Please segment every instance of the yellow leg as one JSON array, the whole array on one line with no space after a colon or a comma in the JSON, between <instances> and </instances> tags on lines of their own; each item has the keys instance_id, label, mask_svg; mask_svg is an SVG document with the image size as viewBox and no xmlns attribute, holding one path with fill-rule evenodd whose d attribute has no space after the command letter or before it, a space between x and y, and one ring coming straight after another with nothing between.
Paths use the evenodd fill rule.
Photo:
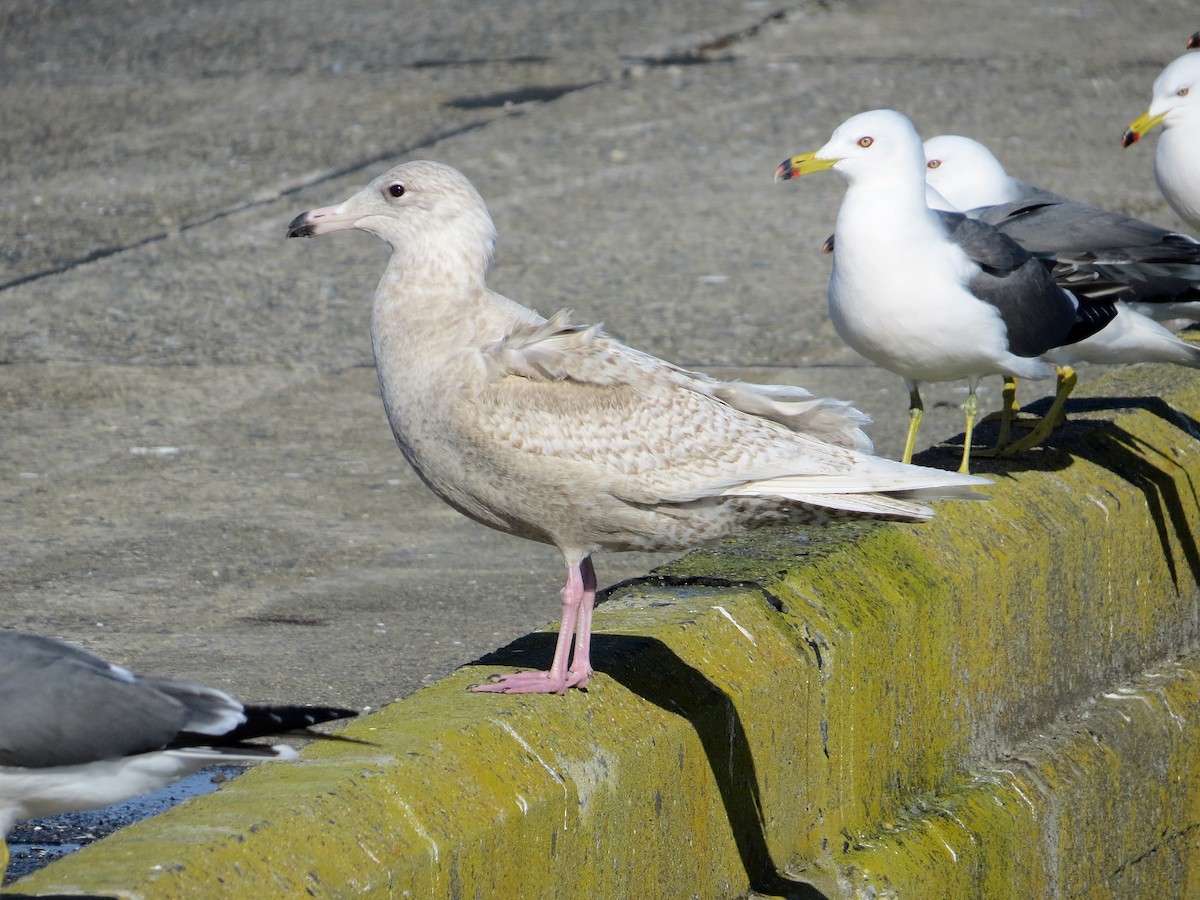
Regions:
<instances>
[{"instance_id":1,"label":"yellow leg","mask_svg":"<svg viewBox=\"0 0 1200 900\"><path fill-rule=\"evenodd\" d=\"M1058 377L1056 395L1049 410L1029 435L1006 446L998 455L1009 456L1035 446L1045 439L1061 421L1065 420L1064 409L1066 401L1077 382L1077 375L1070 366L1063 366L1058 368Z\"/></svg>"},{"instance_id":2,"label":"yellow leg","mask_svg":"<svg viewBox=\"0 0 1200 900\"><path fill-rule=\"evenodd\" d=\"M973 384L968 397L964 404L965 422L965 429L963 453L961 462L958 472L962 474L969 474L969 463L973 430L978 408L977 397Z\"/></svg>"},{"instance_id":3,"label":"yellow leg","mask_svg":"<svg viewBox=\"0 0 1200 900\"><path fill-rule=\"evenodd\" d=\"M999 431L996 444L993 449L997 451L1006 446L1011 440L1011 430L1014 416L1020 411L1016 401L1017 379L1011 376L1005 376L1002 396L1002 405Z\"/></svg>"},{"instance_id":4,"label":"yellow leg","mask_svg":"<svg viewBox=\"0 0 1200 900\"><path fill-rule=\"evenodd\" d=\"M923 406L917 385L913 383L910 388L909 425L904 449L901 462L910 464L914 449L917 432L923 416Z\"/></svg>"}]
</instances>

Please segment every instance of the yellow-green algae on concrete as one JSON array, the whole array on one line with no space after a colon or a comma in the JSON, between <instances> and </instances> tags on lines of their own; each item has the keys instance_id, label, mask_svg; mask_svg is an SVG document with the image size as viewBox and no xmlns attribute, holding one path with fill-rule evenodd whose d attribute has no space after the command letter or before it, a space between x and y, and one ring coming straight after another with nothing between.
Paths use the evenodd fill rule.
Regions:
<instances>
[{"instance_id":1,"label":"yellow-green algae on concrete","mask_svg":"<svg viewBox=\"0 0 1200 900\"><path fill-rule=\"evenodd\" d=\"M152 821L136 825L17 884L21 891L177 898L242 893L438 897L585 896L738 896L750 890L787 894L790 880L812 883L831 896L1108 896L1130 891L1183 897L1196 886L1200 719L1194 663L1165 664L1194 654L1200 632L1197 600L1200 448L1190 410L1200 409L1200 390L1151 369L1098 382L1092 389L1118 398L1074 419L1051 449L987 468L996 478L989 502L944 504L930 524L857 526L805 535L779 530L690 556L643 583L623 587L597 610L594 649L601 672L588 692L558 697L472 697L464 688L499 667L548 657L552 637L540 633L347 729L376 746L315 745L298 765L266 767Z\"/></svg>"},{"instance_id":2,"label":"yellow-green algae on concrete","mask_svg":"<svg viewBox=\"0 0 1200 900\"><path fill-rule=\"evenodd\" d=\"M1200 735L1194 715L1200 707L1200 660L1192 658L1165 665L1092 700L1043 731L1007 757L994 760L955 787L931 798L916 798L902 814L873 833L856 835L833 854L835 878L821 887L832 896L960 898L965 897L1200 897L1200 825L1196 814L1200 796Z\"/></svg>"}]
</instances>

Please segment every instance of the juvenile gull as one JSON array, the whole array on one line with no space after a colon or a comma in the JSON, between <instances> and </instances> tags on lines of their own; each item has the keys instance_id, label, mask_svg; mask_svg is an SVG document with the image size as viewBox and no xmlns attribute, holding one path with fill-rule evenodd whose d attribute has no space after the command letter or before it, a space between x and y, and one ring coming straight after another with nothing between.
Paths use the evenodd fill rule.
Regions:
<instances>
[{"instance_id":1,"label":"juvenile gull","mask_svg":"<svg viewBox=\"0 0 1200 900\"><path fill-rule=\"evenodd\" d=\"M1163 129L1158 141L1153 167L1155 179L1164 197L1179 216L1200 232L1200 108L1200 50L1190 50L1167 65L1153 83L1151 102L1148 111L1129 125L1122 138L1123 146L1128 147L1149 131L1161 124Z\"/></svg>"},{"instance_id":2,"label":"juvenile gull","mask_svg":"<svg viewBox=\"0 0 1200 900\"><path fill-rule=\"evenodd\" d=\"M382 398L399 447L426 485L458 511L497 530L557 546L567 565L560 630L550 670L500 675L475 691L551 693L586 686L592 673L589 645L596 579L590 556L597 550L677 550L774 520L821 521L839 515L872 515L920 521L932 513L921 499L964 496L979 480L871 457L860 413L836 401L813 398L799 389L721 382L668 364L557 314L548 320L487 288L485 280L496 234L485 204L466 178L446 165L418 160L393 168L343 203L300 214L288 227L289 238L358 228L389 243L393 252L375 294L371 329Z\"/></svg>"},{"instance_id":3,"label":"juvenile gull","mask_svg":"<svg viewBox=\"0 0 1200 900\"><path fill-rule=\"evenodd\" d=\"M836 249L828 291L830 316L839 335L861 355L904 378L910 394L910 422L902 460L910 460L923 410L918 386L924 381L969 380L969 394L965 404L966 432L960 473L968 471L978 380L989 373L1038 379L1054 374L1054 366L1038 357L1069 339L1077 323L1077 301L1055 284L1041 262L997 230L957 213L937 213L927 205L924 157L920 138L908 118L893 110L872 110L847 119L820 150L790 158L777 168L776 181L833 168L848 184L835 226Z\"/></svg>"},{"instance_id":4,"label":"juvenile gull","mask_svg":"<svg viewBox=\"0 0 1200 900\"><path fill-rule=\"evenodd\" d=\"M1052 193L1011 176L986 146L970 138L956 135L940 135L924 142L927 183L954 208L996 227L1036 255L1057 261L1053 274L1061 285L1076 292L1131 303L1142 313L1163 322L1183 318L1200 321L1200 242L1188 236L1115 212L1104 210Z\"/></svg>"},{"instance_id":5,"label":"juvenile gull","mask_svg":"<svg viewBox=\"0 0 1200 900\"><path fill-rule=\"evenodd\" d=\"M302 706L246 706L225 692L192 682L143 677L64 642L14 630L0 630L0 874L7 865L7 848L2 840L17 820L106 806L158 789L211 765L296 757L291 746L247 743L254 738L294 733L304 735L310 725L356 715L352 710Z\"/></svg>"}]
</instances>

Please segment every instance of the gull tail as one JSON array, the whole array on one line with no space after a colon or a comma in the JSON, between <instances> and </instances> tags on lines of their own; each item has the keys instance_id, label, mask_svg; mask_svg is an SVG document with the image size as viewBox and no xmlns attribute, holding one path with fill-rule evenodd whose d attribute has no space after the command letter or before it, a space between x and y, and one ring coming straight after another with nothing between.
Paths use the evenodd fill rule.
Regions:
<instances>
[{"instance_id":1,"label":"gull tail","mask_svg":"<svg viewBox=\"0 0 1200 900\"><path fill-rule=\"evenodd\" d=\"M910 521L925 521L935 513L928 503L938 499L973 500L988 499L986 495L975 492L972 488L992 483L988 479L874 458L871 463L844 473L825 475L786 475L747 482L727 488L722 493L728 496L750 496L764 498L780 498L810 505Z\"/></svg>"}]
</instances>

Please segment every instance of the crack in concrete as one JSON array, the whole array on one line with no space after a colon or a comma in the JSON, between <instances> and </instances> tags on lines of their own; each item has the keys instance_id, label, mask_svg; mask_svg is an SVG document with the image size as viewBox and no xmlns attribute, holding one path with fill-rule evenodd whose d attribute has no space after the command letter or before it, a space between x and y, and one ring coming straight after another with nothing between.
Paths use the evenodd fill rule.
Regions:
<instances>
[{"instance_id":1,"label":"crack in concrete","mask_svg":"<svg viewBox=\"0 0 1200 900\"><path fill-rule=\"evenodd\" d=\"M1120 877L1126 870L1145 861L1168 847L1173 843L1181 839L1185 839L1200 827L1200 823L1193 823L1182 829L1178 829L1165 834L1148 849L1135 858L1123 863L1110 872L1109 879Z\"/></svg>"},{"instance_id":2,"label":"crack in concrete","mask_svg":"<svg viewBox=\"0 0 1200 900\"><path fill-rule=\"evenodd\" d=\"M659 55L650 54L621 57L626 63L618 72L593 81L553 86L529 85L488 95L458 97L444 105L461 110L498 109L502 114L425 136L411 143L327 171L319 176L276 192L269 196L245 200L184 223L176 228L153 233L120 245L95 249L81 257L47 269L0 282L0 292L56 275L129 251L144 247L246 211L264 206L309 188L384 162L410 155L422 148L487 126L497 119L522 114L525 104L553 102L578 91L599 85L616 83L636 67L666 68L671 66L707 64L725 61L708 55L754 37L769 23L787 19L788 9L776 9L749 25L706 40L696 46ZM421 60L404 67L413 69L498 64L542 64L555 61L549 57L532 55L496 59L482 58ZM828 0L814 0L813 6L827 6Z\"/></svg>"},{"instance_id":3,"label":"crack in concrete","mask_svg":"<svg viewBox=\"0 0 1200 900\"><path fill-rule=\"evenodd\" d=\"M327 171L318 176L279 190L269 196L252 198L217 210L182 224L169 231L158 231L121 245L96 249L81 257L54 267L15 278L0 284L0 292L31 282L58 275L109 257L157 243L249 210L268 205L314 186L322 184L371 166L413 153L420 148L488 126L496 117L495 116L424 136L411 144L389 149L366 159L361 159Z\"/></svg>"}]
</instances>

